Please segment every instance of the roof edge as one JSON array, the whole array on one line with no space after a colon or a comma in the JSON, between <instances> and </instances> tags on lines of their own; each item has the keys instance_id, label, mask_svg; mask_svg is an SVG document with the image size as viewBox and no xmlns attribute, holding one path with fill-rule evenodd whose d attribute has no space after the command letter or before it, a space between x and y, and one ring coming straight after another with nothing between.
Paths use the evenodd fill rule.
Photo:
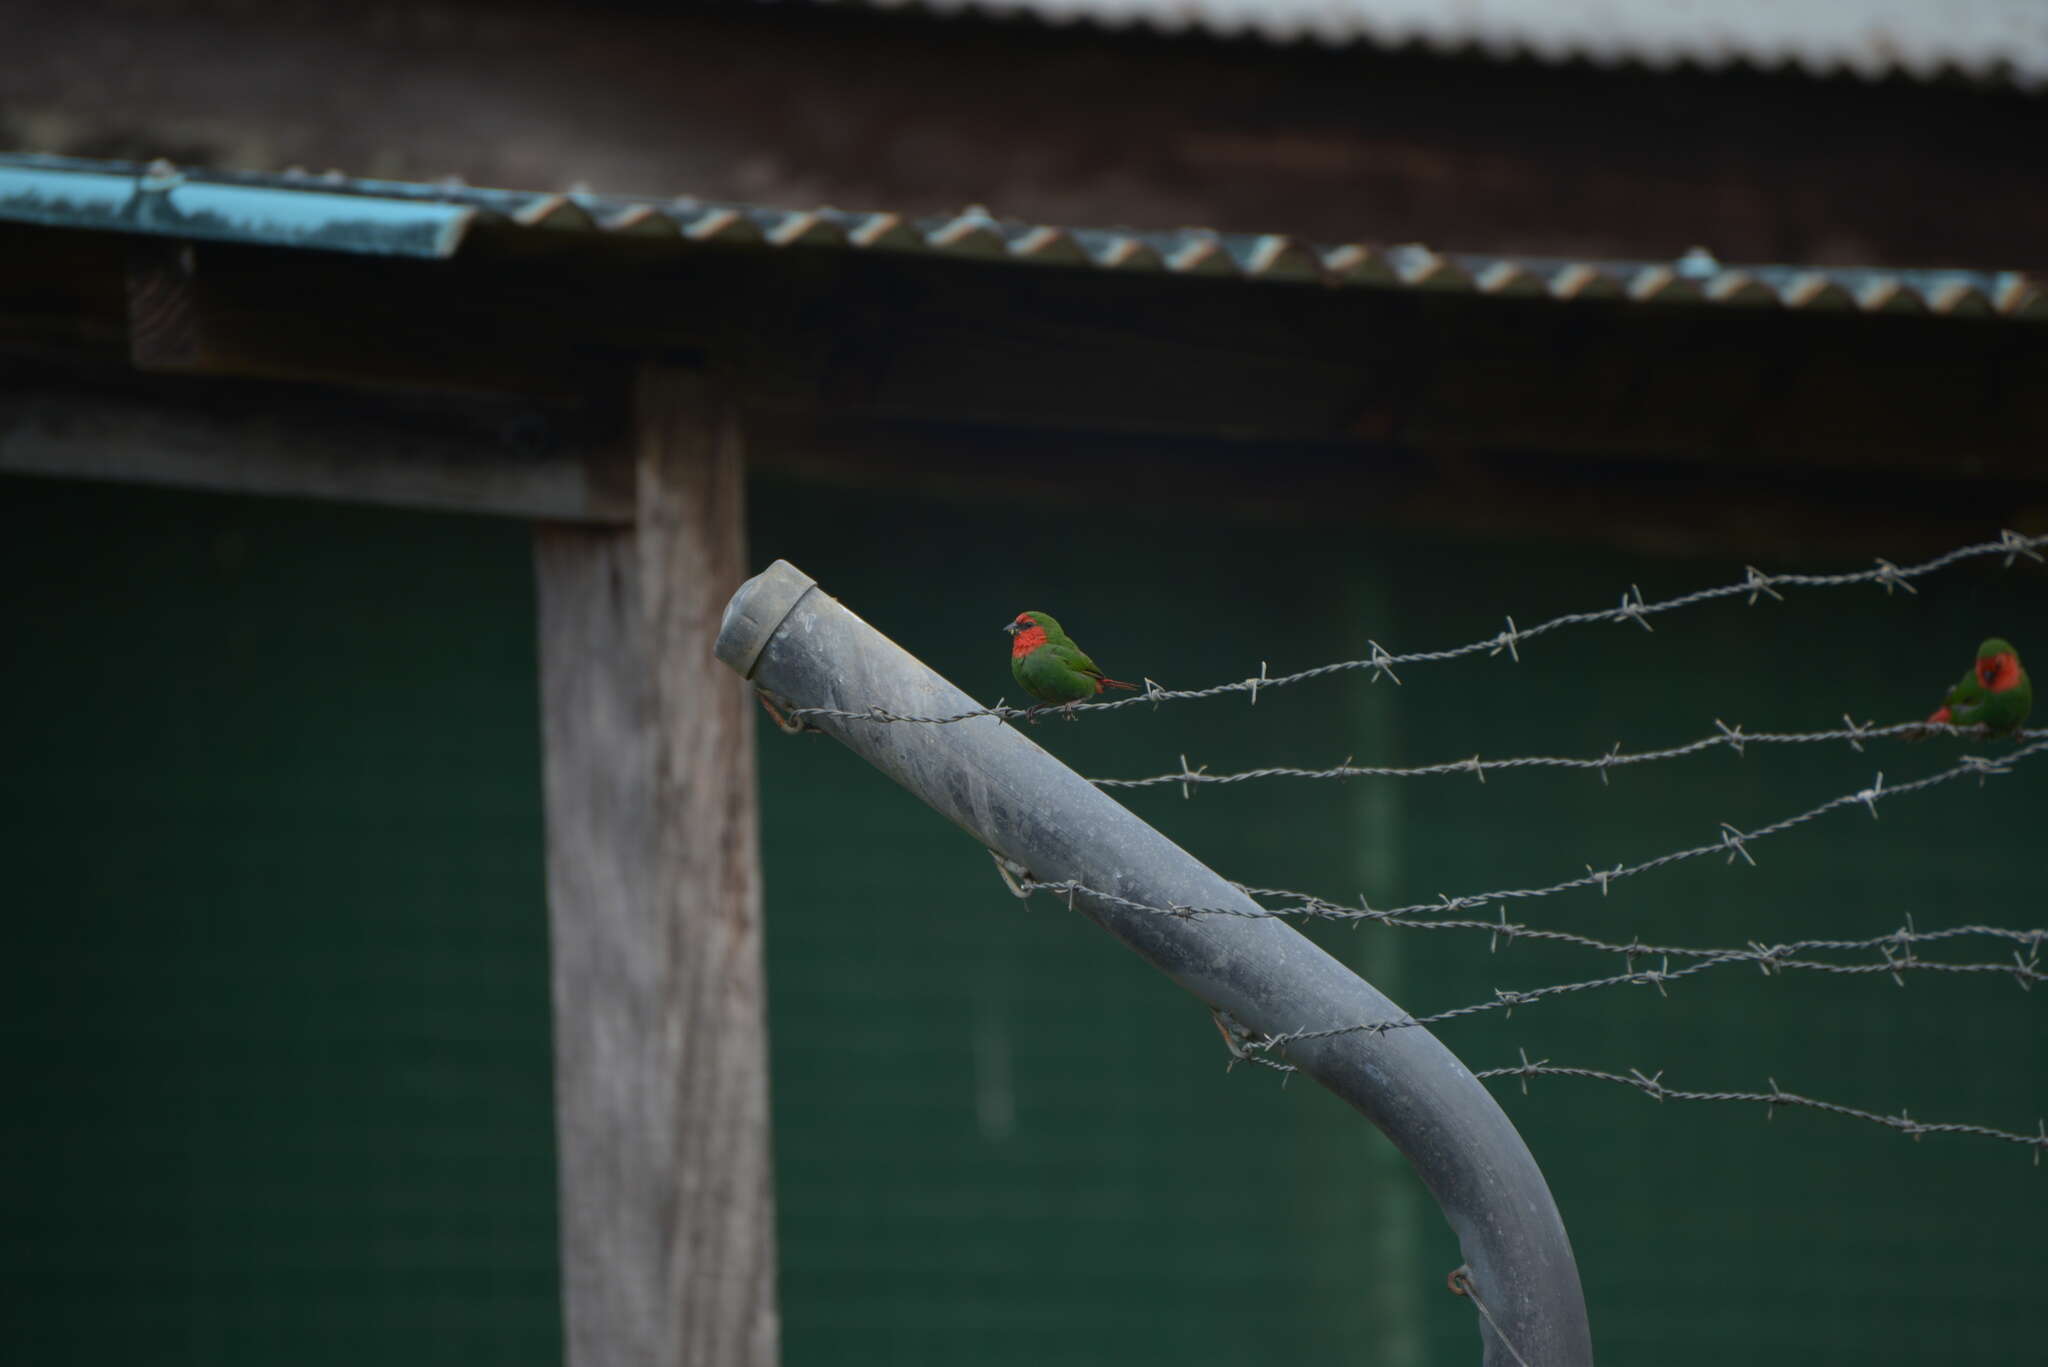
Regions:
<instances>
[{"instance_id":1,"label":"roof edge","mask_svg":"<svg viewBox=\"0 0 2048 1367\"><path fill-rule=\"evenodd\" d=\"M460 184L352 180L337 172L264 174L30 155L0 155L0 222L370 255L448 259L480 225L607 239L636 238L759 249L888 252L1127 274L1165 274L1278 283L1572 300L1589 299L1820 312L1904 313L2048 321L2048 282L2013 270L1829 268L1781 264L1725 265L1701 247L1674 261L1599 260L1440 251L1418 244L1317 244L1283 234L1224 233L1208 229L1072 228L999 219L977 205L953 214L922 217L821 207L804 211L698 200L486 189Z\"/></svg>"}]
</instances>

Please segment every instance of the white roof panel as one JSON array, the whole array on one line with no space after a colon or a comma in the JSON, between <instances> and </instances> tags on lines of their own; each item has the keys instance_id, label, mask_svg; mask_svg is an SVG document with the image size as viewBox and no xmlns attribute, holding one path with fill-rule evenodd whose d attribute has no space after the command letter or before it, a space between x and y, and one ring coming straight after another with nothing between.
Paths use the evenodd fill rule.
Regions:
<instances>
[{"instance_id":1,"label":"white roof panel","mask_svg":"<svg viewBox=\"0 0 2048 1367\"><path fill-rule=\"evenodd\" d=\"M1790 67L1814 75L1849 72L1873 79L1898 73L1927 80L1950 72L2032 88L2048 84L2048 0L856 0L880 8L1031 17L1050 23L1085 22L1285 41L1360 42L1553 61L1586 60L1600 64Z\"/></svg>"}]
</instances>

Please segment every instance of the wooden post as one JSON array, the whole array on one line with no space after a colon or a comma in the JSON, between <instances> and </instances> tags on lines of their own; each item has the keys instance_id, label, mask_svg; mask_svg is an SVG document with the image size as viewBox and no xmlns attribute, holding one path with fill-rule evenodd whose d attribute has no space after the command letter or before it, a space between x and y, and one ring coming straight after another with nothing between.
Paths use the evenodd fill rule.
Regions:
<instances>
[{"instance_id":1,"label":"wooden post","mask_svg":"<svg viewBox=\"0 0 2048 1367\"><path fill-rule=\"evenodd\" d=\"M753 731L747 692L711 654L725 602L744 577L742 451L736 410L714 382L698 373L651 365L637 377L631 440L638 516L623 530L543 523L536 531L564 1305L568 1367L770 1367L779 1358Z\"/></svg>"}]
</instances>

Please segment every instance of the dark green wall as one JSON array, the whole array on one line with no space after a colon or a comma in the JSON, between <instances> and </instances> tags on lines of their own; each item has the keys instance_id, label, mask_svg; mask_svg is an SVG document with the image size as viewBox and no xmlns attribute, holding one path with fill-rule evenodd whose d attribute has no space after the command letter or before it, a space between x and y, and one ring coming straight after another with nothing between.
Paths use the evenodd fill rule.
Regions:
<instances>
[{"instance_id":1,"label":"dark green wall","mask_svg":"<svg viewBox=\"0 0 2048 1367\"><path fill-rule=\"evenodd\" d=\"M560 1360L528 536L516 524L13 479L0 483L5 658L0 837L7 862L0 1108L0 1356L41 1363ZM1441 1289L1456 1243L1406 1167L1361 1120L1317 1089L1227 1061L1203 1008L1051 899L1010 899L980 850L824 738L761 734L783 1307L788 1363L1469 1363L1477 1347L1468 1308ZM2021 1149L1962 1138L1906 1138L1830 1116L1654 1102L1589 1082L1495 1084L1550 1177L1579 1250L1604 1361L2030 1361L2043 1332L2042 1176ZM1188 686L1390 649L1439 647L1615 599L1629 581L1653 598L1741 575L1737 564L1629 559L1599 549L1387 540L1301 546L1284 526L1191 524L1134 499L1051 525L1041 511L759 483L753 557L785 556L974 694L1011 694L1000 624L1026 606L1057 612L1112 673ZM1987 631L2048 643L2043 576L1987 563L1949 572L1910 597L1863 588L1559 633L1504 658L1404 670L1405 686L1334 679L1262 696L1039 725L1035 738L1097 776L1378 757L1397 762L1650 746L1708 733L1716 716L1758 730L1921 715ZM1229 875L1389 903L1543 882L1713 838L1718 820L1754 825L1868 783L1943 768L1955 744L1712 754L1612 777L1552 773L1136 793L1131 804ZM1477 1068L1532 1055L1711 1088L1786 1087L1869 1108L2030 1130L2043 1102L2042 996L1987 978L1775 978L1733 967L1656 994L1616 988L1445 1025L1442 1037ZM1758 868L1708 861L1517 908L1520 919L1610 936L1721 944L1975 922L2041 925L2037 847L2048 798L2035 767L1825 819L1757 847ZM1417 1012L1617 970L1607 958L1447 934L1322 928L1319 937Z\"/></svg>"},{"instance_id":2,"label":"dark green wall","mask_svg":"<svg viewBox=\"0 0 2048 1367\"><path fill-rule=\"evenodd\" d=\"M784 1316L791 1367L857 1362L1464 1363L1477 1351L1469 1308L1442 1289L1458 1255L1447 1227L1388 1144L1324 1092L1227 1061L1203 1008L1051 898L1014 902L978 848L827 740L762 733ZM2026 1150L1967 1138L1907 1138L1826 1115L1669 1104L1589 1081L1493 1084L1549 1174L1581 1259L1597 1342L1606 1361L2007 1362L2032 1359L2048 1320L2039 1229L2048 1193ZM1012 695L1000 625L1022 608L1051 610L1112 675L1186 687L1359 656L1370 636L1396 650L1446 647L1574 609L1608 607L1632 581L1653 598L1742 577L1739 563L1641 560L1575 546L1475 547L1371 536L1310 547L1283 526L1214 526L1133 502L1053 520L1039 509L768 487L757 493L754 559L788 556L870 621L984 700ZM1993 559L1889 598L1876 588L1705 606L1639 627L1585 626L1524 645L1522 664L1488 657L1403 671L1404 687L1351 676L1262 695L1039 725L1033 736L1095 776L1270 763L1400 762L1644 748L1712 734L1717 716L1757 731L1922 716L1992 630L2048 658L2043 575L2005 573ZM1721 819L1751 827L1869 783L1878 768L1894 783L1952 764L1956 743L1709 754L1612 776L1540 772L1464 777L1141 792L1130 803L1231 877L1389 903L1537 884L1715 839ZM1786 1088L1868 1108L2031 1131L2048 1081L2037 1025L2046 997L2001 978L1767 978L1741 966L1672 987L1610 989L1445 1025L1441 1036L1476 1068L1542 1057L1707 1089ZM1756 869L1712 858L1596 892L1519 905L1518 919L1616 938L1727 945L1975 922L2043 925L2037 844L2048 810L2045 763L1980 788L1970 781L1827 819L1756 847ZM1523 944L1490 956L1485 936L1323 928L1316 936L1419 1013L1621 970L1619 959ZM2005 959L2007 947L1982 942L1949 957Z\"/></svg>"},{"instance_id":3,"label":"dark green wall","mask_svg":"<svg viewBox=\"0 0 2048 1367\"><path fill-rule=\"evenodd\" d=\"M528 533L512 523L17 479L0 480L0 642L0 841L7 869L0 938L0 1358L25 1364L559 1362L544 903Z\"/></svg>"}]
</instances>

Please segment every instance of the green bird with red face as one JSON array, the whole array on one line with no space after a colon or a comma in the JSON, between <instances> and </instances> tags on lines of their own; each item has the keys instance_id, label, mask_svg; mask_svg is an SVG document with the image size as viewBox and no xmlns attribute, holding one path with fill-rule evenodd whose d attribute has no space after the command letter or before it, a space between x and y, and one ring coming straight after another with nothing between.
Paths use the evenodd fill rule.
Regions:
<instances>
[{"instance_id":1,"label":"green bird with red face","mask_svg":"<svg viewBox=\"0 0 2048 1367\"><path fill-rule=\"evenodd\" d=\"M2001 638L1990 638L1980 645L1974 666L1949 691L1942 706L1927 719L1931 723L1965 726L1985 724L1994 735L2010 735L2022 725L2030 711L2032 699L2031 681L2011 644Z\"/></svg>"},{"instance_id":2,"label":"green bird with red face","mask_svg":"<svg viewBox=\"0 0 2048 1367\"><path fill-rule=\"evenodd\" d=\"M1047 613L1026 610L1003 628L1012 636L1011 662L1014 679L1039 702L1026 716L1033 716L1044 706L1065 706L1070 720L1072 705L1110 688L1134 690L1137 685L1108 678Z\"/></svg>"}]
</instances>

